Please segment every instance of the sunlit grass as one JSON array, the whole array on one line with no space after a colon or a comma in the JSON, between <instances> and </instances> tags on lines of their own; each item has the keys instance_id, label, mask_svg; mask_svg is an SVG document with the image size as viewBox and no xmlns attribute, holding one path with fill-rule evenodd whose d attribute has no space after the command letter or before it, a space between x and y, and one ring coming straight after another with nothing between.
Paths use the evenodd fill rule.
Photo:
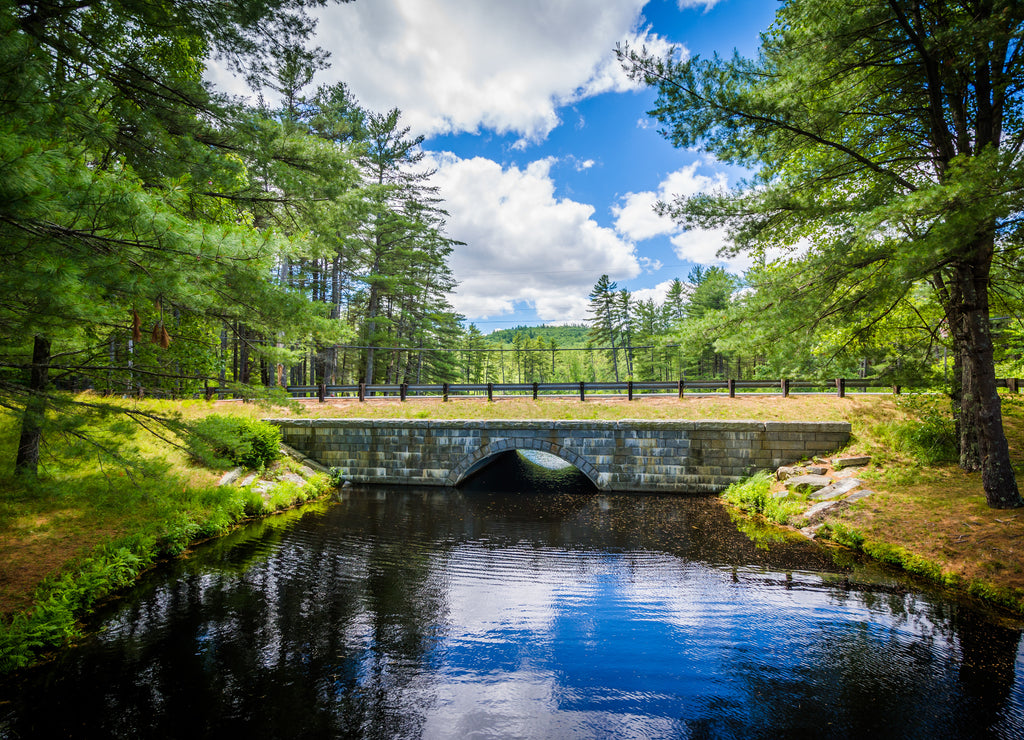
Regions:
<instances>
[{"instance_id":1,"label":"sunlit grass","mask_svg":"<svg viewBox=\"0 0 1024 740\"><path fill-rule=\"evenodd\" d=\"M146 421L148 429L117 414L73 412L52 420L41 451L39 475L34 480L13 475L19 418L7 411L0 415L0 591L0 671L27 664L39 653L76 635L76 619L102 596L129 583L157 558L178 555L192 542L222 534L246 517L261 515L324 495L330 485L325 475L316 477L303 486L285 483L266 497L251 489L216 485L223 471L198 465L185 450L184 441L172 429ZM197 419L211 413L212 405L119 401L126 408L173 417ZM242 415L260 416L256 409Z\"/></svg>"}]
</instances>

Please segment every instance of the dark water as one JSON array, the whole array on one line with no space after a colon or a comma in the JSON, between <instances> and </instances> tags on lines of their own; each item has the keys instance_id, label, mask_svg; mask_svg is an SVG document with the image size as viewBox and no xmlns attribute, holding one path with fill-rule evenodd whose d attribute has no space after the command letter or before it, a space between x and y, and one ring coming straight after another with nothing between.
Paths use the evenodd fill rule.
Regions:
<instances>
[{"instance_id":1,"label":"dark water","mask_svg":"<svg viewBox=\"0 0 1024 740\"><path fill-rule=\"evenodd\" d=\"M920 592L856 564L840 567L826 551L806 542L755 545L713 500L692 497L402 489L348 490L339 503L279 517L199 549L189 559L162 568L101 616L102 631L50 664L7 680L0 688L0 738L97 737L182 738L416 737L497 738L665 738L759 737L896 738L1024 737L1024 665L1019 626Z\"/></svg>"}]
</instances>

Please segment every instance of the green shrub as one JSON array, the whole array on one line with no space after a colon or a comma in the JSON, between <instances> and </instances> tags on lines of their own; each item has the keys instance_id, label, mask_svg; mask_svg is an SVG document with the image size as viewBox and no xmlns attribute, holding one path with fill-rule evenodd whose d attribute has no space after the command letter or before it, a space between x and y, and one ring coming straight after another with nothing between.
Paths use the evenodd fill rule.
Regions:
<instances>
[{"instance_id":1,"label":"green shrub","mask_svg":"<svg viewBox=\"0 0 1024 740\"><path fill-rule=\"evenodd\" d=\"M223 465L224 460L251 469L264 468L280 456L281 433L277 427L267 422L246 418L211 414L193 425L190 441L190 450L194 457L209 465Z\"/></svg>"},{"instance_id":2,"label":"green shrub","mask_svg":"<svg viewBox=\"0 0 1024 740\"><path fill-rule=\"evenodd\" d=\"M800 502L785 498L774 498L771 492L773 477L770 472L762 471L739 483L732 484L722 495L732 505L749 512L763 515L766 518L781 524L787 524L791 518L800 512L803 508Z\"/></svg>"},{"instance_id":3,"label":"green shrub","mask_svg":"<svg viewBox=\"0 0 1024 740\"><path fill-rule=\"evenodd\" d=\"M959 458L959 442L956 436L954 422L950 412L943 408L940 399L913 395L901 401L900 406L916 415L917 419L901 422L894 422L882 425L881 435L896 451L909 455L922 465L932 465L957 462Z\"/></svg>"}]
</instances>

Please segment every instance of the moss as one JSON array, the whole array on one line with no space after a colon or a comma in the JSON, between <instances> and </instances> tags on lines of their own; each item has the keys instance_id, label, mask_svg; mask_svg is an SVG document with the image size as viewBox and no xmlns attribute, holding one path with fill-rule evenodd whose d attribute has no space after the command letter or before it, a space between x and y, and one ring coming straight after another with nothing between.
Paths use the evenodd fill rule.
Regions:
<instances>
[{"instance_id":1,"label":"moss","mask_svg":"<svg viewBox=\"0 0 1024 740\"><path fill-rule=\"evenodd\" d=\"M914 553L903 547L884 542L870 540L860 531L837 522L833 522L824 526L819 532L819 536L826 536L836 543L864 553L874 559L900 568L911 574L921 577L940 585L961 590L975 597L1019 613L1024 613L1024 590L997 586L977 578L966 584L959 575L945 571L940 564Z\"/></svg>"}]
</instances>

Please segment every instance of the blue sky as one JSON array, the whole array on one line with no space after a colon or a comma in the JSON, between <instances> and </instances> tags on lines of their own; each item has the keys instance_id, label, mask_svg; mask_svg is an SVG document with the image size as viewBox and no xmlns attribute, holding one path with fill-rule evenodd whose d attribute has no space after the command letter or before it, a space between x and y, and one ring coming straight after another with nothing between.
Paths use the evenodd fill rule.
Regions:
<instances>
[{"instance_id":1,"label":"blue sky","mask_svg":"<svg viewBox=\"0 0 1024 740\"><path fill-rule=\"evenodd\" d=\"M770 26L777 4L774 0L359 0L320 10L317 43L332 52L331 66L316 83L344 81L363 105L379 111L397 107L413 134L425 135L424 149L449 212L448 235L463 242L449 260L459 286L450 298L455 308L484 332L521 324L562 323L586 320L587 294L603 272L639 298L660 298L673 277L684 279L694 263L717 264L740 273L745 263L716 257L723 235L707 232L683 232L651 211L655 200L733 184L744 174L698 152L675 150L646 115L656 96L628 80L613 56L616 43L624 41L666 54L673 44L689 54L756 54L760 33Z\"/></svg>"}]
</instances>

